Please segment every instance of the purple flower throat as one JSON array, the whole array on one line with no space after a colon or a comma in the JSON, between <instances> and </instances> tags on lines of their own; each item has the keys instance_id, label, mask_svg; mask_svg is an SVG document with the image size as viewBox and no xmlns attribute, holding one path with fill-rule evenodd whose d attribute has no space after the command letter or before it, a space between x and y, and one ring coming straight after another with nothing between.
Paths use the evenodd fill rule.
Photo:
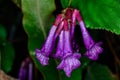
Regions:
<instances>
[{"instance_id":1,"label":"purple flower throat","mask_svg":"<svg viewBox=\"0 0 120 80\"><path fill-rule=\"evenodd\" d=\"M79 67L80 67L81 64L79 59L81 58L81 54L79 52L78 46L79 46L76 42L74 34L76 23L76 21L78 21L82 35L83 40L86 50L86 51L83 56L85 56L92 60L96 60L98 59L98 55L102 53L103 52L103 48L101 46L102 42L100 42L96 43L92 38L88 32L80 14L78 10L70 8L67 8L63 10L62 13L57 16L55 21L50 30L47 38L44 44L40 50L38 49L36 49L36 57L43 66L48 65L49 61L49 57L57 58L61 60L60 64L57 67L57 69L61 70L62 68L65 72L66 76L70 77L71 76L71 72L75 69ZM54 46L56 44L56 40L58 37L58 42L57 44L56 51L55 55L53 52Z\"/></svg>"}]
</instances>

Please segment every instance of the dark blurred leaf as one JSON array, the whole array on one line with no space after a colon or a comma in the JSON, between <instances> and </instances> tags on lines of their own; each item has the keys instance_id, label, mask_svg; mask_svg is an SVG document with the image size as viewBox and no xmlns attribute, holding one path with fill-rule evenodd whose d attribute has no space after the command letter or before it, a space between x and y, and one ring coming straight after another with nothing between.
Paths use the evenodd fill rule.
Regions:
<instances>
[{"instance_id":1,"label":"dark blurred leaf","mask_svg":"<svg viewBox=\"0 0 120 80\"><path fill-rule=\"evenodd\" d=\"M85 80L115 80L115 79L110 71L107 66L106 66L99 64L96 63L92 64L92 65L88 67L86 78Z\"/></svg>"},{"instance_id":2,"label":"dark blurred leaf","mask_svg":"<svg viewBox=\"0 0 120 80\"><path fill-rule=\"evenodd\" d=\"M69 1L70 0L61 0L62 7L64 8L68 7Z\"/></svg>"},{"instance_id":3,"label":"dark blurred leaf","mask_svg":"<svg viewBox=\"0 0 120 80\"><path fill-rule=\"evenodd\" d=\"M6 40L7 34L6 30L4 26L0 25L0 43L1 43Z\"/></svg>"},{"instance_id":4,"label":"dark blurred leaf","mask_svg":"<svg viewBox=\"0 0 120 80\"><path fill-rule=\"evenodd\" d=\"M14 60L15 54L13 46L9 43L4 43L2 48L1 49L1 69L5 71L5 72L9 72L11 70L12 66Z\"/></svg>"},{"instance_id":5,"label":"dark blurred leaf","mask_svg":"<svg viewBox=\"0 0 120 80\"><path fill-rule=\"evenodd\" d=\"M82 65L81 66L82 69L85 69L89 64L91 60L84 56L80 59Z\"/></svg>"},{"instance_id":6,"label":"dark blurred leaf","mask_svg":"<svg viewBox=\"0 0 120 80\"><path fill-rule=\"evenodd\" d=\"M52 14L55 9L55 7L54 0L30 0L32 1L28 0L22 0L22 5L23 17L24 15L23 20L23 22L24 28L28 34L29 38L28 46L30 54L32 57L36 65L43 75L44 77L44 79L49 80L59 80L58 77L59 79L58 74L58 70L57 72L55 61L53 59L49 61L49 65L48 66L44 66L44 68L38 61L37 59L36 61L35 54L35 49L37 48L41 48L41 47L44 43L44 41L47 35L48 30L49 30L53 23L54 18Z\"/></svg>"},{"instance_id":7,"label":"dark blurred leaf","mask_svg":"<svg viewBox=\"0 0 120 80\"><path fill-rule=\"evenodd\" d=\"M11 0L20 8L21 6L21 0Z\"/></svg>"},{"instance_id":8,"label":"dark blurred leaf","mask_svg":"<svg viewBox=\"0 0 120 80\"><path fill-rule=\"evenodd\" d=\"M105 0L98 0L100 1L96 0L72 0L71 5L71 7L79 9L81 13L86 25L88 28L97 29L104 29L108 31L110 31L117 34L120 34L120 14L119 16L120 12L120 1L118 0L109 0L103 1ZM61 0L63 7L66 7L63 5L67 5L69 3L66 3L66 0Z\"/></svg>"},{"instance_id":9,"label":"dark blurred leaf","mask_svg":"<svg viewBox=\"0 0 120 80\"><path fill-rule=\"evenodd\" d=\"M38 68L42 73L44 80L59 80L60 75L59 77L58 74L58 70L56 68L55 60L54 59L50 59L49 61L49 65L45 66L41 66L41 65L35 57L34 54L32 57L35 63Z\"/></svg>"},{"instance_id":10,"label":"dark blurred leaf","mask_svg":"<svg viewBox=\"0 0 120 80\"><path fill-rule=\"evenodd\" d=\"M60 71L61 79L62 80L82 80L82 73L80 72L82 72L80 67L72 71L71 75L72 76L68 78L65 74L65 72L64 71Z\"/></svg>"}]
</instances>

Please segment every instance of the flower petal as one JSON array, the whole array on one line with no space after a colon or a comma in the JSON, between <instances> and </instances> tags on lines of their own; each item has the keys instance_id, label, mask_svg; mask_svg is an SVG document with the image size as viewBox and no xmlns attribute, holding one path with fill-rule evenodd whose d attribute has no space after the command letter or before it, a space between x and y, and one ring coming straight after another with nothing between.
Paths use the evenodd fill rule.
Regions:
<instances>
[{"instance_id":1,"label":"flower petal","mask_svg":"<svg viewBox=\"0 0 120 80\"><path fill-rule=\"evenodd\" d=\"M101 52L102 54L103 48L99 46L103 43L100 42L98 43L97 43L90 48L84 55L88 57L89 59L93 60L97 60L98 58L98 56Z\"/></svg>"},{"instance_id":2,"label":"flower petal","mask_svg":"<svg viewBox=\"0 0 120 80\"><path fill-rule=\"evenodd\" d=\"M48 65L48 63L49 57L48 57L42 54L46 54L45 53L37 49L36 50L36 57L43 66Z\"/></svg>"},{"instance_id":3,"label":"flower petal","mask_svg":"<svg viewBox=\"0 0 120 80\"><path fill-rule=\"evenodd\" d=\"M86 49L89 49L94 43L95 45L95 43L88 32L83 21L81 21L80 23L79 21L81 31L82 33L83 39Z\"/></svg>"},{"instance_id":4,"label":"flower petal","mask_svg":"<svg viewBox=\"0 0 120 80\"><path fill-rule=\"evenodd\" d=\"M59 34L59 39L57 47L57 51L55 55L58 59L59 58L63 57L64 51L63 53L64 49L64 31L61 31L60 36Z\"/></svg>"},{"instance_id":5,"label":"flower petal","mask_svg":"<svg viewBox=\"0 0 120 80\"><path fill-rule=\"evenodd\" d=\"M55 25L53 25L50 31L45 43L43 47L44 47L45 53L48 53L45 55L48 55L52 52L54 43L55 41L55 36L54 38L55 32L57 28Z\"/></svg>"},{"instance_id":6,"label":"flower petal","mask_svg":"<svg viewBox=\"0 0 120 80\"><path fill-rule=\"evenodd\" d=\"M70 77L72 71L80 66L81 63L80 62L78 59L80 58L80 54L74 55L75 54L72 55L62 59L61 63L59 64L57 68L59 69L63 69L68 77Z\"/></svg>"}]
</instances>

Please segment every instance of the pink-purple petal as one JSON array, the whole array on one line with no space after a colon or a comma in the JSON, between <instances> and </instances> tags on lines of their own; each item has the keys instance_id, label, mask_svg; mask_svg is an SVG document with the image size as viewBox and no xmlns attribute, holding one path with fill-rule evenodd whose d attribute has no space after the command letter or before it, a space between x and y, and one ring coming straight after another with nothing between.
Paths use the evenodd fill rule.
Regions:
<instances>
[{"instance_id":1,"label":"pink-purple petal","mask_svg":"<svg viewBox=\"0 0 120 80\"><path fill-rule=\"evenodd\" d=\"M44 55L45 53L37 49L36 50L36 57L38 60L43 66L48 65L48 63L49 57Z\"/></svg>"},{"instance_id":2,"label":"pink-purple petal","mask_svg":"<svg viewBox=\"0 0 120 80\"><path fill-rule=\"evenodd\" d=\"M63 59L59 65L58 65L57 69L63 69L68 77L72 76L71 75L71 72L75 69L79 67L81 64L79 60L80 57L76 57L76 55L74 54L72 55L67 57ZM77 56L80 56L78 53Z\"/></svg>"},{"instance_id":3,"label":"pink-purple petal","mask_svg":"<svg viewBox=\"0 0 120 80\"><path fill-rule=\"evenodd\" d=\"M59 34L59 39L56 52L55 56L58 58L59 58L63 57L64 51L64 31L61 31L60 36Z\"/></svg>"},{"instance_id":4,"label":"pink-purple petal","mask_svg":"<svg viewBox=\"0 0 120 80\"><path fill-rule=\"evenodd\" d=\"M36 49L36 57L43 66L47 65L48 64L49 56L52 52L54 46L55 36L54 38L55 32L57 28L55 25L53 25L50 31L45 43L41 49L40 50Z\"/></svg>"},{"instance_id":5,"label":"pink-purple petal","mask_svg":"<svg viewBox=\"0 0 120 80\"><path fill-rule=\"evenodd\" d=\"M97 43L94 45L88 50L86 52L84 55L88 57L89 59L93 60L97 60L98 59L98 55L102 53L103 52L103 48L101 46L100 48L101 42L100 42L98 43Z\"/></svg>"}]
</instances>

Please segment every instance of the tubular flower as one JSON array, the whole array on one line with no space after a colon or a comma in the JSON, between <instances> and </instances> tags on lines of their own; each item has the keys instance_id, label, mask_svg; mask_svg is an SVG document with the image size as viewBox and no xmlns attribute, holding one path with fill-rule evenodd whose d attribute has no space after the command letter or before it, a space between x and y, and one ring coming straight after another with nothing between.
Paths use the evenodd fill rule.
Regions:
<instances>
[{"instance_id":1,"label":"tubular flower","mask_svg":"<svg viewBox=\"0 0 120 80\"><path fill-rule=\"evenodd\" d=\"M102 54L103 48L101 47L102 43L103 42L100 42L96 43L91 37L86 29L84 24L82 20L80 23L80 25L82 34L84 43L87 50L85 54L83 54L89 58L89 59L93 60L97 60L98 58L98 56L101 52Z\"/></svg>"},{"instance_id":2,"label":"tubular flower","mask_svg":"<svg viewBox=\"0 0 120 80\"><path fill-rule=\"evenodd\" d=\"M43 66L48 65L49 58L51 57L60 59L61 62L60 63L56 68L60 70L63 69L67 77L70 77L73 70L77 68L81 65L81 62L79 60L81 57L79 45L77 44L75 34L76 21L78 21L80 26L80 31L81 29L82 36L86 50L87 50L84 54L85 57L86 55L89 59L93 60L97 60L98 59L98 55L103 52L103 48L101 46L102 42L100 42L96 43L92 38L88 32L83 21L81 16L78 10L70 8L67 8L62 11L62 14L59 14L56 19L53 26L51 28L48 36L45 42L45 43L40 50L38 49L36 49L36 57ZM54 48L56 49L56 52L54 54L53 50ZM55 43L58 46L55 48ZM56 43L57 41L58 43Z\"/></svg>"},{"instance_id":3,"label":"tubular flower","mask_svg":"<svg viewBox=\"0 0 120 80\"><path fill-rule=\"evenodd\" d=\"M49 34L47 39L44 45L41 50L36 49L36 56L38 60L39 60L42 65L47 65L48 63L50 53L51 55L52 49L53 49L52 44L54 44L54 37L55 31L57 27L55 25L53 26L52 27Z\"/></svg>"},{"instance_id":4,"label":"tubular flower","mask_svg":"<svg viewBox=\"0 0 120 80\"><path fill-rule=\"evenodd\" d=\"M55 22L50 31L45 43L41 49L39 50L40 49L36 49L36 57L43 66L48 65L48 63L49 57L52 52L54 45L53 47L54 43L55 39L56 39L55 34L55 32L57 28L57 26L60 22L62 18L61 16L63 15L58 15L58 16Z\"/></svg>"},{"instance_id":5,"label":"tubular flower","mask_svg":"<svg viewBox=\"0 0 120 80\"><path fill-rule=\"evenodd\" d=\"M77 19L79 23L82 34L83 39L85 46L87 50L85 54L83 54L89 58L89 59L93 60L97 60L98 59L98 55L103 52L103 48L101 47L102 43L103 42L100 42L96 43L92 38L88 32L82 19L79 12L78 11L77 9L76 12Z\"/></svg>"},{"instance_id":6,"label":"tubular flower","mask_svg":"<svg viewBox=\"0 0 120 80\"><path fill-rule=\"evenodd\" d=\"M72 22L70 29L71 36L72 42L72 47L75 52L79 52L80 50L80 48L75 39L75 38L74 34L75 35L74 31L75 32L76 21L76 17L77 17L74 9L72 16L72 19L71 22L72 20L71 24Z\"/></svg>"},{"instance_id":7,"label":"tubular flower","mask_svg":"<svg viewBox=\"0 0 120 80\"><path fill-rule=\"evenodd\" d=\"M61 62L58 66L57 69L63 69L68 77L70 77L72 70L73 70L79 67L81 63L80 64L79 58L82 56L78 53L73 53L71 46L70 40L70 36L69 31L64 31L63 35L64 34L65 35L64 38L64 52L62 57L61 58L62 61Z\"/></svg>"}]
</instances>

